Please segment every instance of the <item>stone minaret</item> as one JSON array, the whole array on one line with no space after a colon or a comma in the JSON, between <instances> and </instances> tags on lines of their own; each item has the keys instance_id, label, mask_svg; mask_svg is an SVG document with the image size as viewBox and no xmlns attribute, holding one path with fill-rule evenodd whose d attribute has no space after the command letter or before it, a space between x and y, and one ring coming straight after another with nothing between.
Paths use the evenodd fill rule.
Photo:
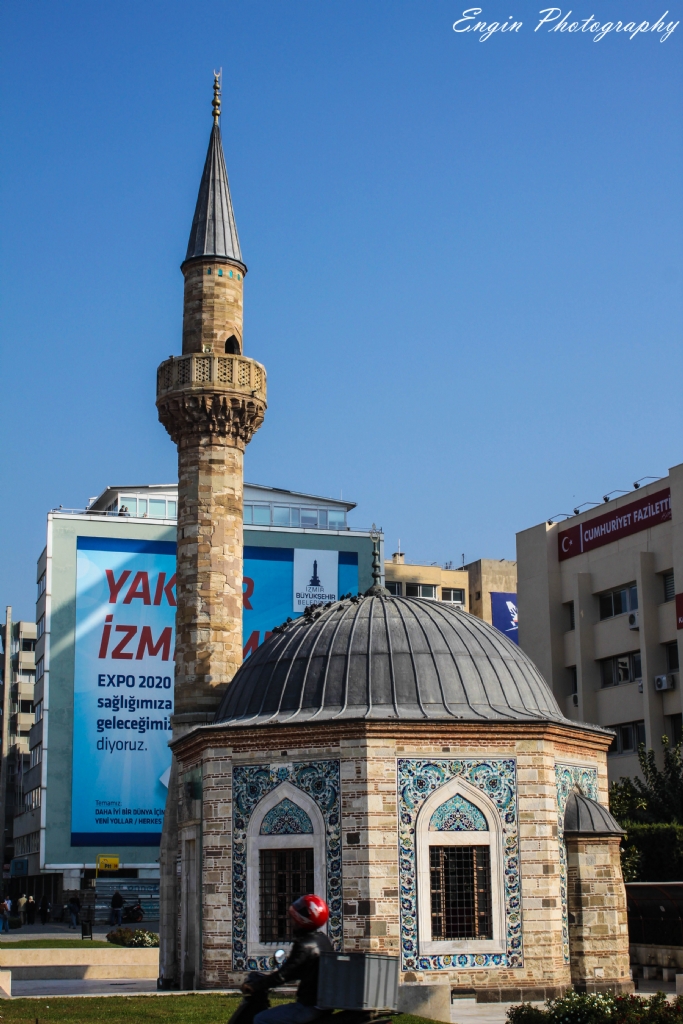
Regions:
<instances>
[{"instance_id":1,"label":"stone minaret","mask_svg":"<svg viewBox=\"0 0 683 1024\"><path fill-rule=\"evenodd\" d=\"M262 365L243 355L243 288L246 271L239 244L220 133L220 83L214 76L213 125L185 260L181 267L185 279L182 355L162 362L157 371L157 405L159 418L178 448L178 500L174 739L196 725L211 721L225 689L242 662L243 455L247 444L263 421L266 405L266 372ZM175 956L175 861L177 849L177 776L172 767L161 855L162 975L169 979L180 971Z\"/></svg>"}]
</instances>

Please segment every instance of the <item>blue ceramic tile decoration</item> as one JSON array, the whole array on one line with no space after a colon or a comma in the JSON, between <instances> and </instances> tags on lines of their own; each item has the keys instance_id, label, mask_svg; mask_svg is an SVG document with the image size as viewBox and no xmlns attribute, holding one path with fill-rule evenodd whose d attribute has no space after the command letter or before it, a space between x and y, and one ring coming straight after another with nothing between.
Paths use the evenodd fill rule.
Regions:
<instances>
[{"instance_id":1,"label":"blue ceramic tile decoration","mask_svg":"<svg viewBox=\"0 0 683 1024\"><path fill-rule=\"evenodd\" d=\"M237 971L267 971L272 969L271 958L266 956L249 956L247 949L247 927L246 918L247 894L246 835L251 815L262 798L285 781L305 793L314 800L321 812L325 826L325 842L327 862L327 900L330 910L328 934L334 948L341 949L343 929L342 920L341 822L340 807L340 772L338 759L277 764L238 765L233 768L233 969ZM310 834L313 830L310 818L291 801L283 800L265 816L264 822L280 807L282 818L273 817L273 822L285 820L287 810L282 804L290 804L297 813L296 820L300 826L306 819L309 827L305 830ZM286 834L274 832L267 834Z\"/></svg>"},{"instance_id":2,"label":"blue ceramic tile decoration","mask_svg":"<svg viewBox=\"0 0 683 1024\"><path fill-rule=\"evenodd\" d=\"M488 824L484 815L477 807L457 793L456 795L436 809L430 819L430 831L488 831Z\"/></svg>"},{"instance_id":3,"label":"blue ceramic tile decoration","mask_svg":"<svg viewBox=\"0 0 683 1024\"><path fill-rule=\"evenodd\" d=\"M404 970L430 971L469 968L519 968L523 966L523 955L518 830L516 762L514 758L461 759L406 759L398 759L399 845L399 870L401 913L401 944L402 966ZM415 826L418 813L424 802L438 788L458 777L482 791L496 807L501 817L503 839L504 891L506 947L504 952L425 955L419 954L415 838ZM443 808L438 808L431 820L435 818ZM443 806L447 809L452 802L447 800Z\"/></svg>"},{"instance_id":4,"label":"blue ceramic tile decoration","mask_svg":"<svg viewBox=\"0 0 683 1024\"><path fill-rule=\"evenodd\" d=\"M309 815L300 807L287 798L285 798L268 812L263 819L260 830L260 835L287 835L312 834L314 830Z\"/></svg>"},{"instance_id":5,"label":"blue ceramic tile decoration","mask_svg":"<svg viewBox=\"0 0 683 1024\"><path fill-rule=\"evenodd\" d=\"M567 856L564 838L564 817L567 800L574 787L578 787L584 796L597 800L598 796L597 779L597 768L580 766L556 762L555 768L558 806L558 834L560 869L560 885L562 908L562 938L564 963L570 963L568 924L567 887Z\"/></svg>"}]
</instances>

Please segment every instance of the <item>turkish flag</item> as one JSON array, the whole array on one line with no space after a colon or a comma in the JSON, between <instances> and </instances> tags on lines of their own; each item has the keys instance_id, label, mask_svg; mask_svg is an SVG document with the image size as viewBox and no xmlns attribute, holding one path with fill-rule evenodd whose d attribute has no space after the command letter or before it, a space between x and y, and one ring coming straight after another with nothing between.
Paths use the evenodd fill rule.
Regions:
<instances>
[{"instance_id":1,"label":"turkish flag","mask_svg":"<svg viewBox=\"0 0 683 1024\"><path fill-rule=\"evenodd\" d=\"M558 557L559 561L565 560L581 553L581 527L577 525L558 533Z\"/></svg>"}]
</instances>

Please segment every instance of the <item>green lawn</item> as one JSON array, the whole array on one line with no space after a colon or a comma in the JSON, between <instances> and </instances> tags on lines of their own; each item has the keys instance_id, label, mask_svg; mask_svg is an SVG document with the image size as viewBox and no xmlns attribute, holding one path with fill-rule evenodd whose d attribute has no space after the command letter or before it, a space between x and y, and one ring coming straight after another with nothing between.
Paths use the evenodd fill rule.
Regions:
<instances>
[{"instance_id":1,"label":"green lawn","mask_svg":"<svg viewBox=\"0 0 683 1024\"><path fill-rule=\"evenodd\" d=\"M105 941L75 939L69 938L67 939L41 939L17 941L0 941L0 949L51 949L56 948L60 949L79 948L118 948Z\"/></svg>"},{"instance_id":2,"label":"green lawn","mask_svg":"<svg viewBox=\"0 0 683 1024\"><path fill-rule=\"evenodd\" d=\"M64 997L37 999L16 999L0 1002L0 1024L50 1024L57 1021L66 1024L130 1024L134 1022L157 1022L165 1024L226 1024L238 1003L237 995L198 994L150 997L136 996L77 998ZM394 1024L427 1024L423 1018L407 1015L393 1017Z\"/></svg>"}]
</instances>

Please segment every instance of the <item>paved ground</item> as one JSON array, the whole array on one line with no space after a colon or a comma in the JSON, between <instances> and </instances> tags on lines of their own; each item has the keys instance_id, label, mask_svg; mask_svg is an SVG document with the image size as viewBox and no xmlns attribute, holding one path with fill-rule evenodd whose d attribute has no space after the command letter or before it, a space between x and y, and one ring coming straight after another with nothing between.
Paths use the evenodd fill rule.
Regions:
<instances>
[{"instance_id":1,"label":"paved ground","mask_svg":"<svg viewBox=\"0 0 683 1024\"><path fill-rule=\"evenodd\" d=\"M12 942L27 940L36 940L66 938L80 938L81 934L80 926L75 929L69 928L68 924L50 922L44 926L39 922L34 925L25 925L18 929L12 929L9 933L5 932L0 934L0 944L7 941ZM93 938L99 941L104 941L108 932L112 930L111 924L93 924ZM152 920L142 922L138 925L124 925L124 927L138 928L159 933L159 922Z\"/></svg>"}]
</instances>

